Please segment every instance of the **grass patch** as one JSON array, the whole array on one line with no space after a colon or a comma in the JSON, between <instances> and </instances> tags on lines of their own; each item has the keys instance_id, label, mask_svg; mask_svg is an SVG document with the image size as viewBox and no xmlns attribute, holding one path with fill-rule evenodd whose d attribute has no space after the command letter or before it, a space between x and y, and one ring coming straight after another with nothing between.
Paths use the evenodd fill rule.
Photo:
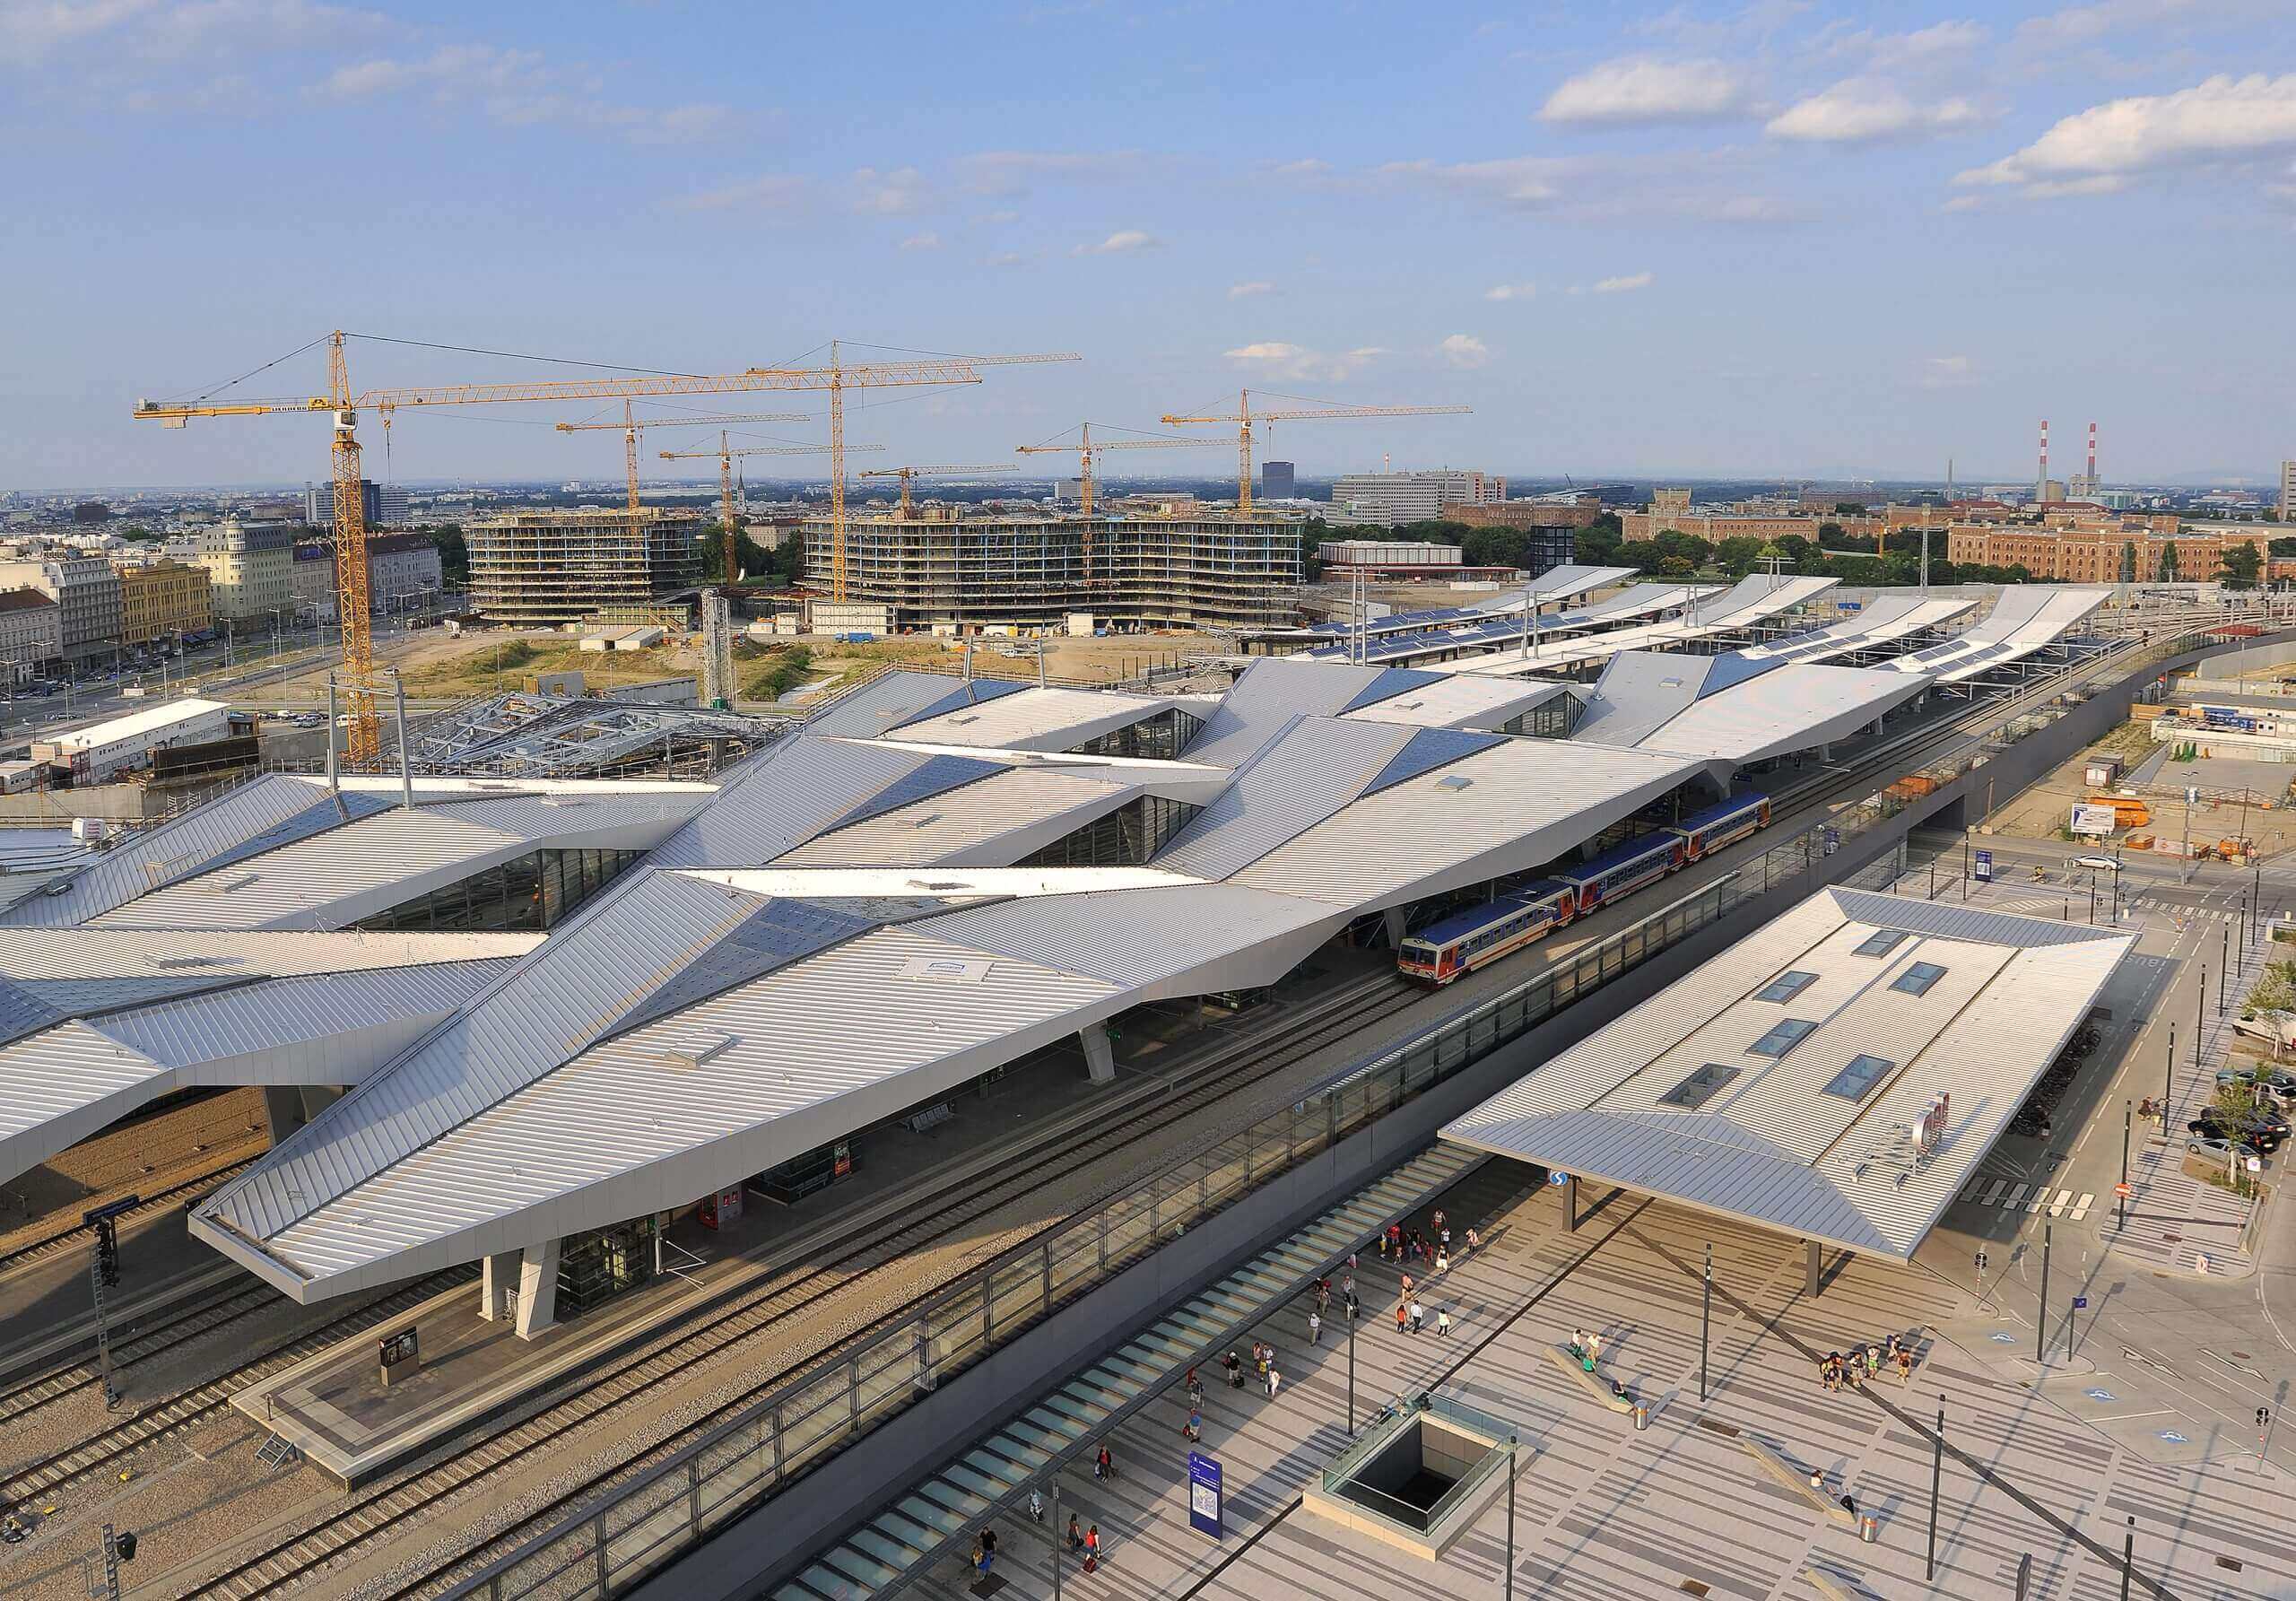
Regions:
<instances>
[{"instance_id":1,"label":"grass patch","mask_svg":"<svg viewBox=\"0 0 2296 1601\"><path fill-rule=\"evenodd\" d=\"M742 698L753 701L774 701L805 681L812 669L812 653L804 648L798 647L787 649L770 666L743 681Z\"/></svg>"}]
</instances>

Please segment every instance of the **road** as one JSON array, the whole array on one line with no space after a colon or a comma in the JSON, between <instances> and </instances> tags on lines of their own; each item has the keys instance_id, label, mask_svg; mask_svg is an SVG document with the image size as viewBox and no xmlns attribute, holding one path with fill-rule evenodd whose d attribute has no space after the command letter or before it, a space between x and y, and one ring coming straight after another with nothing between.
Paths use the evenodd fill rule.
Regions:
<instances>
[{"instance_id":1,"label":"road","mask_svg":"<svg viewBox=\"0 0 2296 1601\"><path fill-rule=\"evenodd\" d=\"M2199 1235L2187 1225L2187 1245L2149 1259L2132 1248L2107 1249L2124 1163L2124 1127L2133 1154L2159 1144L2161 1127L2129 1118L2135 1103L2162 1092L2174 1050L2179 1074L2190 1072L2195 1024L2223 1004L2219 987L2225 953L2242 950L2245 901L2260 883L2268 916L2296 902L2296 868L2202 866L2189 884L2167 873L2124 873L2125 927L2141 939L2104 996L2103 1041L2060 1102L2052 1136L2005 1136L1981 1170L2018 1181L2010 1205L1987 1207L1973 1184L1948 1211L1916 1264L1966 1289L1977 1284L1977 1253L1986 1253L1985 1287L2021 1343L2044 1327L2053 1374L2096 1414L2091 1421L2141 1454L2221 1457L2258 1449L2257 1407L2279 1419L2296 1384L2296 1235L2277 1199L2267 1206L2253 1274L2240 1278L2192 1272ZM2062 862L2072 847L1993 839L1996 860ZM2162 1152L2179 1158L2195 1093L2179 1083ZM2296 1437L2274 1423L2266 1452L2275 1471L2296 1472ZM1977 898L2047 895L2050 889L2018 874ZM2041 1205L2059 1192L2100 1198L2084 1214ZM1951 874L1939 900L1961 894L1958 843L1939 858ZM2234 958L2249 982L2266 951L2260 944ZM2048 1307L2041 1311L2043 1240L2048 1240ZM1904 888L1922 893L1926 863L1909 874ZM2110 874L2105 874L2099 921L2109 916ZM2013 1197L2030 1187L2035 1200L2021 1206ZM2074 1359L2064 1361L2069 1322Z\"/></svg>"}]
</instances>

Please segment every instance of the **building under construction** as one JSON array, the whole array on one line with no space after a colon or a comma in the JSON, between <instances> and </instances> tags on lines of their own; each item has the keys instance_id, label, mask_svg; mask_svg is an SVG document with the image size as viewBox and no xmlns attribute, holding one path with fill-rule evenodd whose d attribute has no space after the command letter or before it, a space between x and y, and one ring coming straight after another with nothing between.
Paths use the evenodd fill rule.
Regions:
<instances>
[{"instance_id":1,"label":"building under construction","mask_svg":"<svg viewBox=\"0 0 2296 1601\"><path fill-rule=\"evenodd\" d=\"M896 631L940 625L1058 629L1074 614L1090 613L1098 626L1199 629L1272 627L1292 620L1300 582L1300 523L1288 518L1195 513L1176 517L961 515L953 509L921 508L915 516L851 519L847 533L847 599L889 607L889 622ZM824 518L805 523L807 573L819 585L831 573L831 524Z\"/></svg>"},{"instance_id":2,"label":"building under construction","mask_svg":"<svg viewBox=\"0 0 2296 1601\"><path fill-rule=\"evenodd\" d=\"M636 605L696 584L700 573L699 511L646 507L636 511L595 508L518 511L467 524L464 532L470 562L470 594L472 609L489 618L522 623L553 624L585 618L613 607Z\"/></svg>"}]
</instances>

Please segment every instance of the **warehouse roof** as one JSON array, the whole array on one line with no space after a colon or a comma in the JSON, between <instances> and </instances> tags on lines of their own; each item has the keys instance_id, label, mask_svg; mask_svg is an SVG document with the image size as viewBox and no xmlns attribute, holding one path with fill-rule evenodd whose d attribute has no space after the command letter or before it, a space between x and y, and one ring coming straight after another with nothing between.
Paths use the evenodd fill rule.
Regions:
<instances>
[{"instance_id":1,"label":"warehouse roof","mask_svg":"<svg viewBox=\"0 0 2296 1601\"><path fill-rule=\"evenodd\" d=\"M1908 1259L1988 1151L2136 943L2133 935L1858 891L1823 890L1444 1128L1443 1138L1859 1251ZM1924 1115L1940 1095L1947 1098L1934 1141L1922 1139Z\"/></svg>"},{"instance_id":2,"label":"warehouse roof","mask_svg":"<svg viewBox=\"0 0 2296 1601\"><path fill-rule=\"evenodd\" d=\"M1740 765L1812 748L1851 735L1926 691L1928 680L1916 674L1752 658L1746 652L1700 657L1679 653L1632 652L1613 657L1591 692L1573 740L1689 756L1723 758Z\"/></svg>"},{"instance_id":3,"label":"warehouse roof","mask_svg":"<svg viewBox=\"0 0 2296 1601\"><path fill-rule=\"evenodd\" d=\"M183 698L147 707L88 727L56 735L51 743L66 752L91 750L142 737L156 735L196 718L223 714L230 709L226 703L194 698Z\"/></svg>"}]
</instances>

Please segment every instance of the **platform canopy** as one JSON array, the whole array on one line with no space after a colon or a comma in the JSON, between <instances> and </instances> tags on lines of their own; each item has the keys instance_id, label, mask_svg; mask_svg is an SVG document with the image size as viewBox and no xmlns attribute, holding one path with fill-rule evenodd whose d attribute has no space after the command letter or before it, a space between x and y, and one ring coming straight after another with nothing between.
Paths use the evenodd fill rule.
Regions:
<instances>
[{"instance_id":1,"label":"platform canopy","mask_svg":"<svg viewBox=\"0 0 2296 1601\"><path fill-rule=\"evenodd\" d=\"M2062 1048L2084 1022L2137 937L2132 934L1848 889L1822 890L1442 1129L1443 1139L1855 1251L1909 1260Z\"/></svg>"},{"instance_id":2,"label":"platform canopy","mask_svg":"<svg viewBox=\"0 0 2296 1601\"><path fill-rule=\"evenodd\" d=\"M313 1301L674 1208L942 1095L1046 1046L1093 1031L1132 1006L1275 984L1344 929L1436 899L1480 897L1492 880L1544 870L1725 789L1731 756L1506 732L1573 689L1293 658L1258 659L1223 696L1152 697L889 671L705 782L416 777L410 806L396 779L265 777L142 835L0 912L0 1166L35 1161L154 1095L187 1083L350 1083L352 1092L200 1205L192 1231L295 1297ZM1753 678L1808 688L1761 702L1783 739L1830 727L1865 676L1807 666Z\"/></svg>"}]
</instances>

